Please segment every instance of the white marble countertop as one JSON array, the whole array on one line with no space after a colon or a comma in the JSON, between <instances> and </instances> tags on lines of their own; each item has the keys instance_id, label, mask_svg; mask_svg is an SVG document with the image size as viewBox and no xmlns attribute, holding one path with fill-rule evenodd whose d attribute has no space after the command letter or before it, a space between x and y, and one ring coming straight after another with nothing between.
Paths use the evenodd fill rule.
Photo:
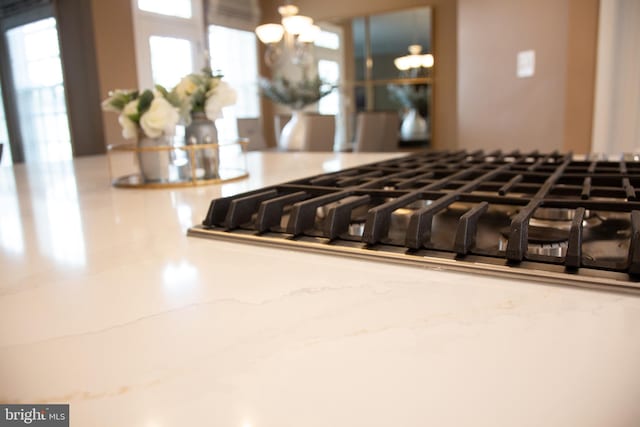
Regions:
<instances>
[{"instance_id":1,"label":"white marble countertop","mask_svg":"<svg viewBox=\"0 0 640 427\"><path fill-rule=\"evenodd\" d=\"M171 190L123 190L110 187L106 157L100 156L63 163L0 168L0 403L70 403L72 426L231 426L235 427L352 426L630 426L640 426L640 297L621 294L463 274L186 237L187 228L202 219L212 198L387 157L381 154L322 154L250 153L250 179L230 184Z\"/></svg>"}]
</instances>

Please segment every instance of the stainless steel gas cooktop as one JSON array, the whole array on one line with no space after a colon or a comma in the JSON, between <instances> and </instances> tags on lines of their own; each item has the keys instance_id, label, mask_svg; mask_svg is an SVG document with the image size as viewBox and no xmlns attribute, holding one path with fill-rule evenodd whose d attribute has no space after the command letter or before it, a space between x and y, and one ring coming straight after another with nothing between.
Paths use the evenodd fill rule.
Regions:
<instances>
[{"instance_id":1,"label":"stainless steel gas cooktop","mask_svg":"<svg viewBox=\"0 0 640 427\"><path fill-rule=\"evenodd\" d=\"M238 195L213 200L202 224L188 230L191 236L265 244L388 261L523 278L587 287L613 287L620 290L640 292L640 207L636 188L640 187L640 161L631 157L615 161L599 159L575 160L571 155L530 153L427 152L293 181Z\"/></svg>"}]
</instances>

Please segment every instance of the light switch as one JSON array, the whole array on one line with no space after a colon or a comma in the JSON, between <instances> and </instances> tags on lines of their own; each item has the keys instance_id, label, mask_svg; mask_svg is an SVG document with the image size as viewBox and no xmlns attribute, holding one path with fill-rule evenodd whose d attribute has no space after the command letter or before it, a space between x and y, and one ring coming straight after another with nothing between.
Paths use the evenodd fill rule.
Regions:
<instances>
[{"instance_id":1,"label":"light switch","mask_svg":"<svg viewBox=\"0 0 640 427\"><path fill-rule=\"evenodd\" d=\"M532 77L535 73L535 50L527 50L518 52L517 57L517 77L520 78Z\"/></svg>"}]
</instances>

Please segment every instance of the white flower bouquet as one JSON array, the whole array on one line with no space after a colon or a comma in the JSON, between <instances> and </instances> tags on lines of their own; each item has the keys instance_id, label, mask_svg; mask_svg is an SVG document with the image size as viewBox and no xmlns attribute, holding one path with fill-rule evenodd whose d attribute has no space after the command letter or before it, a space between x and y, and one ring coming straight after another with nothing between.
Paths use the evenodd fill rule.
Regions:
<instances>
[{"instance_id":1,"label":"white flower bouquet","mask_svg":"<svg viewBox=\"0 0 640 427\"><path fill-rule=\"evenodd\" d=\"M201 73L196 73L190 74L182 78L180 83L171 91L179 101L183 112L188 113L204 113L209 120L215 120L221 117L222 108L228 106L235 104L237 100L237 92L232 88L223 80L221 75L214 75L209 67L205 67ZM189 114L183 114L188 121Z\"/></svg>"},{"instance_id":2,"label":"white flower bouquet","mask_svg":"<svg viewBox=\"0 0 640 427\"><path fill-rule=\"evenodd\" d=\"M116 90L109 93L109 97L102 102L102 109L119 113L118 120L123 130L124 139L136 139L141 132L148 137L155 138L165 135L173 135L177 124L182 120L186 125L190 120L190 113L204 112L209 120L214 120L221 117L222 108L234 104L237 99L236 91L223 81L221 75L213 75L210 68L206 68L200 73L193 73L182 78L178 85L169 92L160 85L156 85L155 89L142 91L134 90Z\"/></svg>"},{"instance_id":3,"label":"white flower bouquet","mask_svg":"<svg viewBox=\"0 0 640 427\"><path fill-rule=\"evenodd\" d=\"M180 104L176 97L169 93L162 86L156 86L155 90L145 90L141 93L136 90L116 90L109 93L109 97L103 101L102 108L106 111L111 111L119 113L118 120L123 130L123 138L128 139L136 139L141 131L149 138L157 138L164 135L173 135L180 118Z\"/></svg>"}]
</instances>

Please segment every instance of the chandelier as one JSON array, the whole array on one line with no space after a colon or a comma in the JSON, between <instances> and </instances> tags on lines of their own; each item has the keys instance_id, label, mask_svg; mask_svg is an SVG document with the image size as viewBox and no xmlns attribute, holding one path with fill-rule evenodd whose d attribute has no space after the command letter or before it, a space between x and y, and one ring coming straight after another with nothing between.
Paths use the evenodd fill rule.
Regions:
<instances>
[{"instance_id":1,"label":"chandelier","mask_svg":"<svg viewBox=\"0 0 640 427\"><path fill-rule=\"evenodd\" d=\"M261 42L267 46L265 54L265 63L270 67L280 63L285 56L290 56L291 60L294 64L304 64L310 59L308 53L309 47L315 40L320 31L318 26L313 24L313 19L309 17L298 14L298 7L294 5L289 4L278 7L278 11L281 16L281 24L270 23L261 25L256 28L255 32ZM284 53L280 42L283 39Z\"/></svg>"},{"instance_id":2,"label":"chandelier","mask_svg":"<svg viewBox=\"0 0 640 427\"><path fill-rule=\"evenodd\" d=\"M421 68L431 68L434 64L434 58L432 54L422 54L422 46L417 44L409 45L408 52L409 50L409 55L399 57L394 60L394 65L401 71L417 71Z\"/></svg>"}]
</instances>

